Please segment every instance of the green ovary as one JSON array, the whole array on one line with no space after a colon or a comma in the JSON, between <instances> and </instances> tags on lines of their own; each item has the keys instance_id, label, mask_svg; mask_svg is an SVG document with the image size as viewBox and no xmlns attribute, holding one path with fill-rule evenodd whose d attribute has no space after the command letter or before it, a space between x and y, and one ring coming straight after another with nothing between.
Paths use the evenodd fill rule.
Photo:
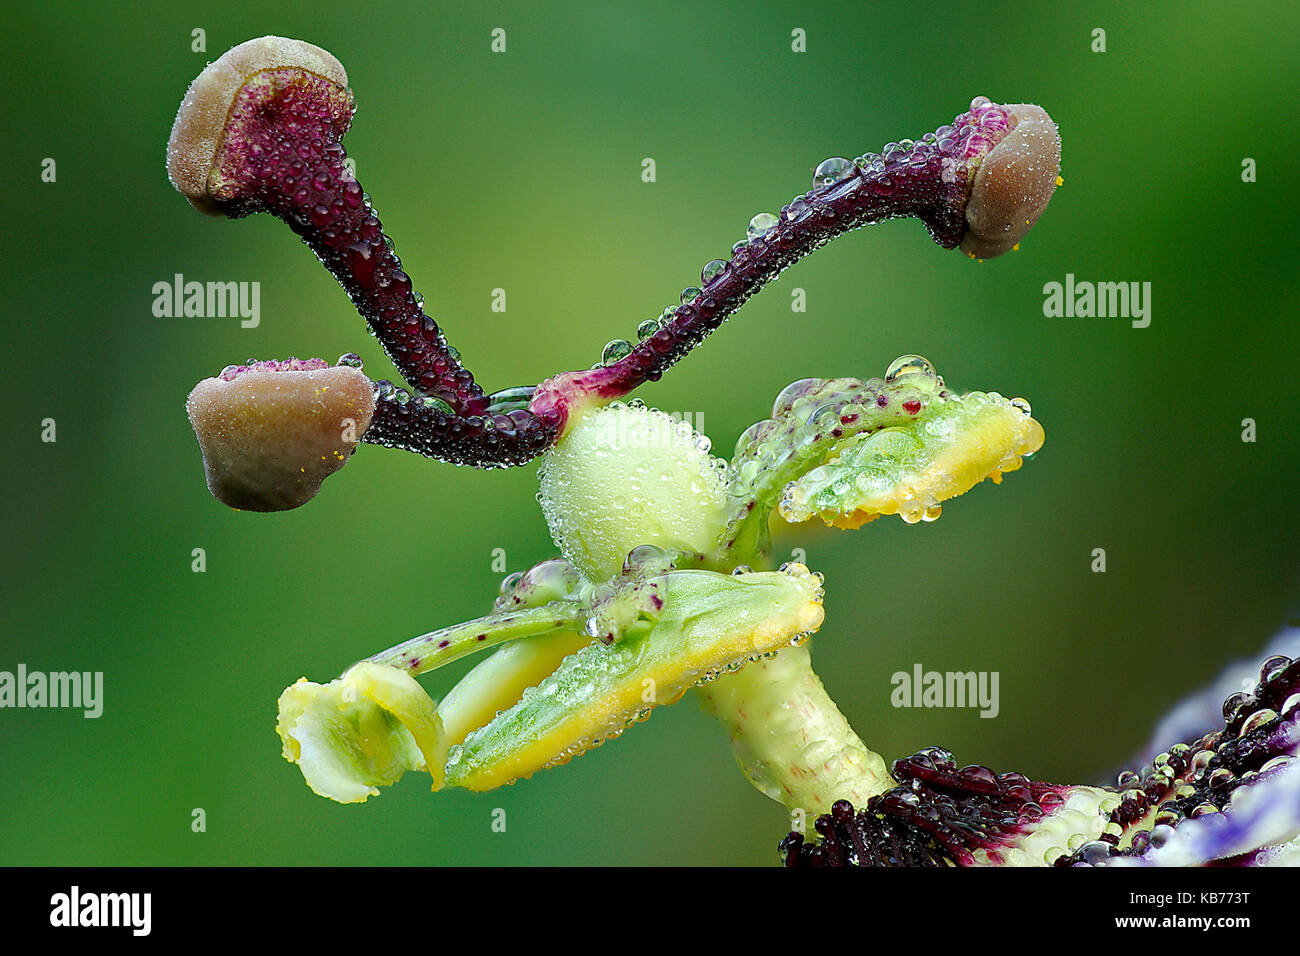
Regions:
<instances>
[{"instance_id":1,"label":"green ovary","mask_svg":"<svg viewBox=\"0 0 1300 956\"><path fill-rule=\"evenodd\" d=\"M571 425L567 433L547 455L539 473L541 488L539 498L554 540L569 561L591 581L604 581L618 573L628 552L642 545L654 545L665 549L709 553L716 548L726 517L726 463L710 455L708 441L686 425L659 411L618 403L590 411Z\"/></svg>"}]
</instances>

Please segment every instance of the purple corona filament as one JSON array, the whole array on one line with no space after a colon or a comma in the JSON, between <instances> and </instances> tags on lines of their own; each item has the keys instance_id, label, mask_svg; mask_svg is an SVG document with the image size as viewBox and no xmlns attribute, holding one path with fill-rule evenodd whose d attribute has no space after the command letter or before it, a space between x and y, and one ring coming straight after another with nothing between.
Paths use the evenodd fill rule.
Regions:
<instances>
[{"instance_id":1,"label":"purple corona filament","mask_svg":"<svg viewBox=\"0 0 1300 956\"><path fill-rule=\"evenodd\" d=\"M1030 781L1019 772L997 774L983 766L958 767L951 753L941 748L931 748L895 762L891 771L899 786L870 800L860 811L843 799L815 821L816 841L792 831L778 846L787 866L971 865L981 851L995 862L1065 805L1075 787ZM1226 811L1235 790L1293 765L1300 738L1300 661L1279 654L1263 661L1255 691L1232 694L1223 703L1223 727L1189 742L1176 742L1138 771L1123 771L1108 790L1115 805L1099 838L1070 851L1062 848L1052 862L1055 866L1102 865L1117 857L1141 857L1168 838L1183 822ZM1220 860L1225 865L1252 863L1253 854Z\"/></svg>"}]
</instances>

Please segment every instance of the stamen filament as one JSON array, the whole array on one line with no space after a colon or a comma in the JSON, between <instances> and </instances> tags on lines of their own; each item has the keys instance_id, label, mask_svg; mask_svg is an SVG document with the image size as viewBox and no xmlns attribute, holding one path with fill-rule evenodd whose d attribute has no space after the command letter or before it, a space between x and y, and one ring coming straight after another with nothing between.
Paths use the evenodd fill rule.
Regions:
<instances>
[{"instance_id":1,"label":"stamen filament","mask_svg":"<svg viewBox=\"0 0 1300 956\"><path fill-rule=\"evenodd\" d=\"M413 676L425 673L480 650L521 638L584 627L589 610L579 602L557 601L540 607L489 615L426 633L371 656L367 660L373 663L384 664L404 670Z\"/></svg>"}]
</instances>

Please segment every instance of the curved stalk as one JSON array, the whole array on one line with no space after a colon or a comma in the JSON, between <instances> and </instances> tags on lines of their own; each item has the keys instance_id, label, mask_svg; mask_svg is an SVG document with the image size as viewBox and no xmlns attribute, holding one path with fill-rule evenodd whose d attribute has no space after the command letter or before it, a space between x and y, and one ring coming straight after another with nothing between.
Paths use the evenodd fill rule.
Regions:
<instances>
[{"instance_id":1,"label":"curved stalk","mask_svg":"<svg viewBox=\"0 0 1300 956\"><path fill-rule=\"evenodd\" d=\"M784 649L772 660L753 662L735 674L725 675L697 690L704 708L728 728L736 758L744 774L759 791L810 820L827 811L836 800L849 799L856 807L896 786L881 757L863 743L847 722L812 669L807 646Z\"/></svg>"}]
</instances>

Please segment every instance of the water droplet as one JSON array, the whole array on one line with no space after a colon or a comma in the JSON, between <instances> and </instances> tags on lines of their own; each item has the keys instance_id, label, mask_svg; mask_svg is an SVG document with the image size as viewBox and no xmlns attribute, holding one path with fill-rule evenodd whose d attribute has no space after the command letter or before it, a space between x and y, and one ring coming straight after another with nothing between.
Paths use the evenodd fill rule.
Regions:
<instances>
[{"instance_id":1,"label":"water droplet","mask_svg":"<svg viewBox=\"0 0 1300 956\"><path fill-rule=\"evenodd\" d=\"M1110 855L1110 845L1104 841L1097 840L1086 842L1079 847L1078 852L1082 860L1092 866L1104 866Z\"/></svg>"},{"instance_id":2,"label":"water droplet","mask_svg":"<svg viewBox=\"0 0 1300 956\"><path fill-rule=\"evenodd\" d=\"M347 366L359 369L363 367L363 362L358 354L350 352L340 356L336 364L340 366Z\"/></svg>"},{"instance_id":3,"label":"water droplet","mask_svg":"<svg viewBox=\"0 0 1300 956\"><path fill-rule=\"evenodd\" d=\"M1233 773L1226 768L1220 767L1212 771L1207 779L1207 783L1211 788L1216 789L1220 788L1233 780Z\"/></svg>"},{"instance_id":4,"label":"water droplet","mask_svg":"<svg viewBox=\"0 0 1300 956\"><path fill-rule=\"evenodd\" d=\"M613 339L607 343L602 352L602 363L607 366L612 364L624 358L632 352L633 348L631 343L623 339Z\"/></svg>"},{"instance_id":5,"label":"water droplet","mask_svg":"<svg viewBox=\"0 0 1300 956\"><path fill-rule=\"evenodd\" d=\"M687 304L693 300L701 294L701 289L693 286L683 289L680 296L680 300L682 304Z\"/></svg>"},{"instance_id":6,"label":"water droplet","mask_svg":"<svg viewBox=\"0 0 1300 956\"><path fill-rule=\"evenodd\" d=\"M885 376L885 381L892 383L903 377L913 375L924 375L936 378L936 372L933 365L924 357L914 354L906 354L894 360L889 366Z\"/></svg>"},{"instance_id":7,"label":"water droplet","mask_svg":"<svg viewBox=\"0 0 1300 956\"><path fill-rule=\"evenodd\" d=\"M784 388L775 399L771 413L772 417L776 417L791 409L796 400L813 390L820 382L815 379L802 379L791 383Z\"/></svg>"},{"instance_id":8,"label":"water droplet","mask_svg":"<svg viewBox=\"0 0 1300 956\"><path fill-rule=\"evenodd\" d=\"M833 402L823 404L814 409L808 419L808 424L814 429L830 428L839 421L839 405Z\"/></svg>"},{"instance_id":9,"label":"water droplet","mask_svg":"<svg viewBox=\"0 0 1300 956\"><path fill-rule=\"evenodd\" d=\"M819 164L814 173L813 182L814 188L828 186L845 178L856 171L856 165L850 160L843 157L831 157Z\"/></svg>"},{"instance_id":10,"label":"water droplet","mask_svg":"<svg viewBox=\"0 0 1300 956\"><path fill-rule=\"evenodd\" d=\"M422 407L427 409L439 411L449 415L454 414L454 409L449 403L442 399L428 395L420 395L417 400L417 404Z\"/></svg>"},{"instance_id":11,"label":"water droplet","mask_svg":"<svg viewBox=\"0 0 1300 956\"><path fill-rule=\"evenodd\" d=\"M714 259L705 264L701 272L701 278L704 283L707 284L725 273L729 267L725 261L720 259Z\"/></svg>"},{"instance_id":12,"label":"water droplet","mask_svg":"<svg viewBox=\"0 0 1300 956\"><path fill-rule=\"evenodd\" d=\"M1244 737L1257 730L1266 724L1277 718L1278 714L1274 711L1268 708L1262 708L1251 715L1242 725L1238 735L1240 737Z\"/></svg>"},{"instance_id":13,"label":"water droplet","mask_svg":"<svg viewBox=\"0 0 1300 956\"><path fill-rule=\"evenodd\" d=\"M1166 806L1158 811L1154 817L1154 821L1158 826L1166 826L1173 827L1182 822L1185 816L1183 812L1176 807L1170 806Z\"/></svg>"},{"instance_id":14,"label":"water droplet","mask_svg":"<svg viewBox=\"0 0 1300 956\"><path fill-rule=\"evenodd\" d=\"M1265 683L1271 680L1287 668L1292 662L1291 658L1283 655L1275 655L1264 661L1260 668L1259 677L1259 683Z\"/></svg>"},{"instance_id":15,"label":"water droplet","mask_svg":"<svg viewBox=\"0 0 1300 956\"><path fill-rule=\"evenodd\" d=\"M1021 411L1026 415L1031 415L1032 409L1029 402L1023 398L1018 397L1011 400L1011 405Z\"/></svg>"},{"instance_id":16,"label":"water droplet","mask_svg":"<svg viewBox=\"0 0 1300 956\"><path fill-rule=\"evenodd\" d=\"M764 212L756 215L750 220L746 232L750 240L761 237L778 224L778 218L770 213Z\"/></svg>"},{"instance_id":17,"label":"water droplet","mask_svg":"<svg viewBox=\"0 0 1300 956\"><path fill-rule=\"evenodd\" d=\"M804 214L808 207L806 202L801 198L796 198L786 207L785 214L787 220L794 221Z\"/></svg>"},{"instance_id":18,"label":"water droplet","mask_svg":"<svg viewBox=\"0 0 1300 956\"><path fill-rule=\"evenodd\" d=\"M637 336L639 340L644 340L655 334L659 328L659 321L656 319L647 319L639 324L636 331Z\"/></svg>"}]
</instances>

